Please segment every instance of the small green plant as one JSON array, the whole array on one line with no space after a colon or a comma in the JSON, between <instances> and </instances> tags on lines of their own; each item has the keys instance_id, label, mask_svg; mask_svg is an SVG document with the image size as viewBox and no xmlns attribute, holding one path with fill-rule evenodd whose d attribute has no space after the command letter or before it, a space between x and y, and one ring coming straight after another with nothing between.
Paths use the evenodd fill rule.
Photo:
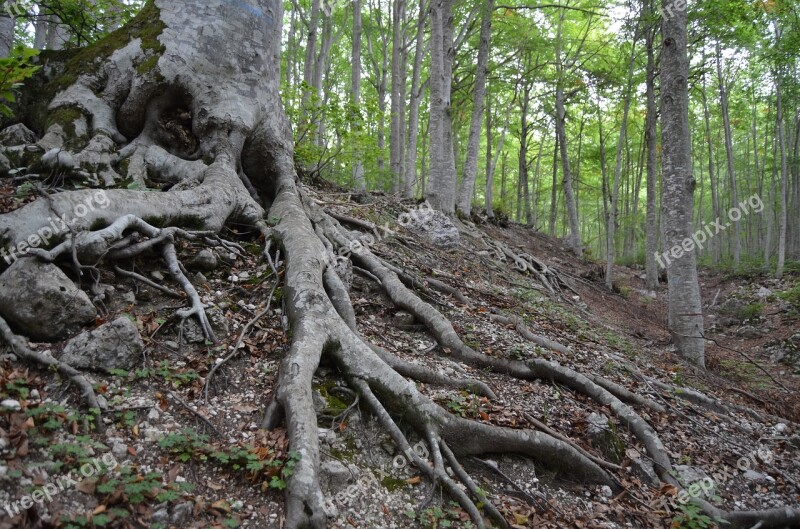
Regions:
<instances>
[{"instance_id":1,"label":"small green plant","mask_svg":"<svg viewBox=\"0 0 800 529\"><path fill-rule=\"evenodd\" d=\"M761 303L755 303L746 306L740 309L737 313L737 318L742 321L751 320L759 319L765 306Z\"/></svg>"},{"instance_id":2,"label":"small green plant","mask_svg":"<svg viewBox=\"0 0 800 529\"><path fill-rule=\"evenodd\" d=\"M286 461L277 458L272 450L265 453L250 446L227 446L220 449L209 443L208 436L198 434L192 430L186 429L179 432L170 434L159 440L158 444L163 449L174 455L180 462L187 462L192 460L207 461L213 461L233 471L246 471L251 478L255 479L263 476L270 479L266 483L265 488L272 488L280 490L286 488L286 481L292 474L300 456L298 452L289 452Z\"/></svg>"},{"instance_id":3,"label":"small green plant","mask_svg":"<svg viewBox=\"0 0 800 529\"><path fill-rule=\"evenodd\" d=\"M701 512L700 506L694 503L691 502L682 504L678 508L679 514L672 520L671 529L712 529L717 527L715 520Z\"/></svg>"},{"instance_id":4,"label":"small green plant","mask_svg":"<svg viewBox=\"0 0 800 529\"><path fill-rule=\"evenodd\" d=\"M146 367L135 370L133 373L135 379L145 379L157 376L174 385L175 388L178 388L200 378L200 375L194 371L181 371L170 365L169 361L164 360L154 367ZM131 377L128 373L123 370L117 370L113 375Z\"/></svg>"},{"instance_id":5,"label":"small green plant","mask_svg":"<svg viewBox=\"0 0 800 529\"><path fill-rule=\"evenodd\" d=\"M462 511L456 502L450 502L442 507L438 506L430 507L418 514L414 511L410 509L404 513L407 517L417 520L424 529L442 529L458 527L469 529L474 529L475 526L469 521L462 521L463 509Z\"/></svg>"}]
</instances>

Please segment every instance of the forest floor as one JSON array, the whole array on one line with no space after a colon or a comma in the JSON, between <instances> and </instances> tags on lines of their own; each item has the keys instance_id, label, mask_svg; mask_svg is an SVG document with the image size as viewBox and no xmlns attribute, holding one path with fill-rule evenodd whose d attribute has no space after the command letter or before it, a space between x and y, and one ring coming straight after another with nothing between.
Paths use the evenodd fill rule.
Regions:
<instances>
[{"instance_id":1,"label":"forest floor","mask_svg":"<svg viewBox=\"0 0 800 529\"><path fill-rule=\"evenodd\" d=\"M727 509L762 509L800 503L800 266L780 282L763 275L729 275L701 271L708 340L707 372L692 368L671 351L666 326L666 286L651 294L644 289L643 270L616 266L616 293L603 288L602 263L574 258L562 242L519 225L467 224L458 248L442 251L399 225L398 217L415 205L379 195L357 204L346 194L308 192L329 211L389 226L370 247L374 253L422 277L433 277L460 290L465 300L426 290L425 299L450 318L464 342L486 354L517 358L547 358L588 375L599 374L662 405L666 411L638 410L660 435L685 486L702 482L704 497ZM279 362L289 346L278 288L270 311L252 326L236 355L230 355L246 324L264 309L276 283L254 234L229 231L223 236L241 243L248 251L244 256L219 252L219 268L191 276L218 325L229 329L217 345L206 342L193 320L180 329L170 317L181 303L133 280L103 270L103 282L115 285L98 325L124 315L134 320L146 345L144 357L133 370L90 375L112 411L104 415L105 433L85 432L78 394L51 372L20 364L9 354L0 360L0 528L185 527L282 527L282 492L294 461L282 429L266 433L259 426L277 378ZM615 475L626 489L618 495L549 470L547 463L509 455L466 460L466 468L514 527L635 528L712 527L668 486L654 486L645 450L608 409L556 383L523 381L498 373L484 373L449 359L427 332L392 303L372 281L356 273L350 291L361 335L405 359L445 374L482 380L496 391L495 401L447 388L420 385L420 390L454 414L511 428L536 428L537 421L565 436L590 453L623 466ZM315 384L324 487L334 528L471 527L467 514L430 485L395 449L389 437L341 386L335 367L322 361ZM534 256L558 271L565 285L562 294L550 295L538 282L488 258L471 235L480 232ZM497 314L519 316L532 331L569 347L570 353L561 353L529 343L513 328L491 320ZM13 503L71 472L76 482L17 515ZM133 263L136 271L168 286L157 259L141 259ZM117 469L79 476L84 464L111 453ZM18 207L22 200L7 179L0 188L0 210ZM718 400L687 401L692 388ZM180 251L187 258L202 248L187 243ZM58 356L64 344L40 345ZM210 371L221 364L209 382Z\"/></svg>"}]
</instances>

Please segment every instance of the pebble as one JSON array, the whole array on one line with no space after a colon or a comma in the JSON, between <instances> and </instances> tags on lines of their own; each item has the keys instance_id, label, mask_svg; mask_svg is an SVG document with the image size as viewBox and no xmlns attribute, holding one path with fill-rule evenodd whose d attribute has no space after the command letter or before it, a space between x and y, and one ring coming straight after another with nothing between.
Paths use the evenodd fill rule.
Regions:
<instances>
[{"instance_id":1,"label":"pebble","mask_svg":"<svg viewBox=\"0 0 800 529\"><path fill-rule=\"evenodd\" d=\"M154 421L159 419L160 418L160 414L158 410L154 408L152 408L149 412L147 417L149 421Z\"/></svg>"},{"instance_id":2,"label":"pebble","mask_svg":"<svg viewBox=\"0 0 800 529\"><path fill-rule=\"evenodd\" d=\"M11 399L7 399L0 402L0 407L7 409L16 411L21 409L21 405L19 401Z\"/></svg>"}]
</instances>

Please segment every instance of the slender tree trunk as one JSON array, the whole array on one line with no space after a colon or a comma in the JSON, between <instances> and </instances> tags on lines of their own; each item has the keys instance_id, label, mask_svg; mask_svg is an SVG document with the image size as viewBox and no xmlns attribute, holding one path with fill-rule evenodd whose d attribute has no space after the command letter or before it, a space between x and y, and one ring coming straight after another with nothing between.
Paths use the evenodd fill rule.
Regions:
<instances>
[{"instance_id":1,"label":"slender tree trunk","mask_svg":"<svg viewBox=\"0 0 800 529\"><path fill-rule=\"evenodd\" d=\"M351 59L351 89L350 98L352 118L350 123L351 129L356 138L355 142L356 146L352 173L354 190L358 193L366 192L366 182L361 150L361 139L358 134L361 130L363 125L363 118L360 107L361 91L361 57L362 23L361 0L353 0L352 6L353 12L353 29Z\"/></svg>"},{"instance_id":2,"label":"slender tree trunk","mask_svg":"<svg viewBox=\"0 0 800 529\"><path fill-rule=\"evenodd\" d=\"M457 207L464 215L469 216L471 211L471 197L473 192L477 170L477 164L480 141L481 120L483 113L483 105L486 94L486 82L491 33L491 24L494 0L484 0L481 18L481 23L473 100L473 104L467 148L466 159L457 202Z\"/></svg>"},{"instance_id":3,"label":"slender tree trunk","mask_svg":"<svg viewBox=\"0 0 800 529\"><path fill-rule=\"evenodd\" d=\"M553 162L552 183L551 192L550 211L548 227L548 232L550 236L555 236L557 212L558 186L558 182L557 178L558 174L558 167L559 137L556 133L553 154Z\"/></svg>"},{"instance_id":4,"label":"slender tree trunk","mask_svg":"<svg viewBox=\"0 0 800 529\"><path fill-rule=\"evenodd\" d=\"M504 145L509 126L509 119L510 113L506 113L505 121L498 144L494 155L491 159L487 174L487 214L492 211L491 218L495 215L491 209L493 200L493 182L496 169L501 153L504 153ZM501 209L504 205L505 197L505 184L503 179L501 194ZM487 104L487 119L489 119L489 115L491 111ZM487 152L487 161L489 158L489 153L491 152L490 148Z\"/></svg>"},{"instance_id":5,"label":"slender tree trunk","mask_svg":"<svg viewBox=\"0 0 800 529\"><path fill-rule=\"evenodd\" d=\"M621 171L622 167L623 143L626 139L627 123L631 100L635 59L636 38L634 38L629 64L628 79L624 101L623 114L617 144L613 186L611 190L610 210L607 221L607 260L605 278L606 286L610 291L613 287L613 267L615 259L615 240Z\"/></svg>"},{"instance_id":6,"label":"slender tree trunk","mask_svg":"<svg viewBox=\"0 0 800 529\"><path fill-rule=\"evenodd\" d=\"M705 134L708 152L708 166L713 215L715 220L720 220L721 210L717 185L717 178L715 170L715 161L712 135L711 137L710 115L708 101L706 96L706 92L705 75L702 88L702 93L704 112ZM712 237L710 242L712 253L712 260L715 265L719 264L721 257L721 241L719 237Z\"/></svg>"},{"instance_id":7,"label":"slender tree trunk","mask_svg":"<svg viewBox=\"0 0 800 529\"><path fill-rule=\"evenodd\" d=\"M330 51L334 43L333 20L330 12L326 12L323 20L322 39L319 53L316 58L315 63L313 79L313 85L317 103L314 109L314 114L316 122L315 143L321 149L325 146L326 142L325 135L325 121L323 113L323 109L327 103L328 92L324 91L325 74L328 70Z\"/></svg>"},{"instance_id":8,"label":"slender tree trunk","mask_svg":"<svg viewBox=\"0 0 800 529\"><path fill-rule=\"evenodd\" d=\"M303 110L304 120L306 120L314 84L314 70L317 46L318 30L320 14L320 0L312 0L311 14L308 26L308 30L303 71L303 80L305 84L302 91L301 106Z\"/></svg>"},{"instance_id":9,"label":"slender tree trunk","mask_svg":"<svg viewBox=\"0 0 800 529\"><path fill-rule=\"evenodd\" d=\"M791 171L793 183L792 203L789 207L789 221L787 228L792 232L791 243L787 251L792 258L800 259L800 108L797 107L795 121L795 138L793 150Z\"/></svg>"},{"instance_id":10,"label":"slender tree trunk","mask_svg":"<svg viewBox=\"0 0 800 529\"><path fill-rule=\"evenodd\" d=\"M658 250L657 205L657 156L657 114L658 110L655 92L655 85L656 69L654 47L656 28L654 24L646 33L647 62L646 71L646 104L645 139L647 154L647 202L646 225L646 287L650 290L657 290L659 273L655 258ZM648 6L652 9L652 0L648 0Z\"/></svg>"},{"instance_id":11,"label":"slender tree trunk","mask_svg":"<svg viewBox=\"0 0 800 529\"><path fill-rule=\"evenodd\" d=\"M779 200L780 204L778 246L778 256L775 276L779 279L783 277L786 256L788 213L788 171L787 152L783 118L782 85L782 73L779 69L776 74L776 102L777 122L776 124L781 173L780 180L780 195ZM776 24L776 32L778 31Z\"/></svg>"},{"instance_id":12,"label":"slender tree trunk","mask_svg":"<svg viewBox=\"0 0 800 529\"><path fill-rule=\"evenodd\" d=\"M414 183L417 177L417 145L419 129L419 111L422 98L421 75L424 50L424 30L427 13L425 6L425 0L420 0L419 7L419 15L417 27L414 61L412 69L412 77L407 134L406 160L404 170L404 195L407 199L414 195Z\"/></svg>"},{"instance_id":13,"label":"slender tree trunk","mask_svg":"<svg viewBox=\"0 0 800 529\"><path fill-rule=\"evenodd\" d=\"M502 157L501 168L501 206L506 213L506 198L507 194L506 187L507 179L506 164L508 153L503 151Z\"/></svg>"},{"instance_id":14,"label":"slender tree trunk","mask_svg":"<svg viewBox=\"0 0 800 529\"><path fill-rule=\"evenodd\" d=\"M485 197L485 206L487 217L492 220L494 216L492 205L493 197L493 183L492 150L493 135L492 132L492 121L491 98L487 95L485 108L486 120L486 141L487 145L486 152L486 174Z\"/></svg>"},{"instance_id":15,"label":"slender tree trunk","mask_svg":"<svg viewBox=\"0 0 800 529\"><path fill-rule=\"evenodd\" d=\"M526 224L530 225L531 221L531 217L530 198L528 182L528 162L527 157L529 126L527 122L530 99L530 86L526 84L522 92L522 97L520 103L520 138L519 161L519 189L522 196L518 192L518 202L521 198L523 204ZM520 214L520 205L518 205L518 220L521 221Z\"/></svg>"},{"instance_id":16,"label":"slender tree trunk","mask_svg":"<svg viewBox=\"0 0 800 529\"><path fill-rule=\"evenodd\" d=\"M662 213L664 236L664 248L669 248L669 256L665 255L669 294L669 328L679 354L699 366L704 367L704 335L702 310L694 249L687 241L691 242L691 219L693 211L693 194L696 184L692 174L691 141L689 123L689 106L688 87L689 65L687 50L687 15L685 10L677 10L672 16L662 18L663 45L661 73L663 170ZM672 10L672 0L662 0L662 8Z\"/></svg>"},{"instance_id":17,"label":"slender tree trunk","mask_svg":"<svg viewBox=\"0 0 800 529\"><path fill-rule=\"evenodd\" d=\"M402 159L402 128L401 123L405 118L401 110L402 105L401 100L401 84L405 85L405 71L402 71L402 55L405 42L403 28L403 21L405 17L406 0L393 0L392 5L392 45L391 68L391 98L390 121L390 169L393 191L397 193L401 181Z\"/></svg>"},{"instance_id":18,"label":"slender tree trunk","mask_svg":"<svg viewBox=\"0 0 800 529\"><path fill-rule=\"evenodd\" d=\"M538 203L537 198L540 185L540 179L541 175L540 171L543 154L545 139L544 134L539 142L539 146L536 164L534 172L534 178L532 184L533 187L531 204L532 218L528 221L529 226L535 227L538 223Z\"/></svg>"},{"instance_id":19,"label":"slender tree trunk","mask_svg":"<svg viewBox=\"0 0 800 529\"><path fill-rule=\"evenodd\" d=\"M729 115L729 105L727 91L722 73L721 59L721 47L719 41L716 42L716 63L721 111L723 119L728 172L731 197L731 207L734 208L739 204L732 140L732 134ZM741 263L741 249L740 222L733 222L733 235L732 248L735 266L738 268Z\"/></svg>"},{"instance_id":20,"label":"slender tree trunk","mask_svg":"<svg viewBox=\"0 0 800 529\"><path fill-rule=\"evenodd\" d=\"M38 16L34 25L34 48L40 50L45 49L47 42L47 35L49 28L49 17L43 16Z\"/></svg>"},{"instance_id":21,"label":"slender tree trunk","mask_svg":"<svg viewBox=\"0 0 800 529\"><path fill-rule=\"evenodd\" d=\"M568 239L569 246L574 253L579 256L583 254L581 237L576 203L573 188L573 182L568 155L568 151L566 139L566 113L563 100L564 96L562 88L558 87L556 91L556 130L559 137L559 144L563 175L563 185L569 222L570 232Z\"/></svg>"}]
</instances>

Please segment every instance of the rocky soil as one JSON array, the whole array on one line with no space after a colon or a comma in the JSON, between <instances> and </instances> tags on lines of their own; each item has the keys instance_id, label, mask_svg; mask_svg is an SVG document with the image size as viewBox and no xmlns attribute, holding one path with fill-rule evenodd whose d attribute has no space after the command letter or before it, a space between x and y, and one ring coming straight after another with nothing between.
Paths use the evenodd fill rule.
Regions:
<instances>
[{"instance_id":1,"label":"rocky soil","mask_svg":"<svg viewBox=\"0 0 800 529\"><path fill-rule=\"evenodd\" d=\"M260 260L261 246L254 233L228 232L224 236L241 244L245 252L185 242L181 254L206 306L219 343L207 342L193 319L182 323L172 315L184 302L157 259L136 259L124 270L95 269L98 290L68 288L78 278L68 262L62 269L22 259L0 276L0 307L17 307L14 328L38 341L31 345L87 372L109 411L101 416L106 431L87 430L86 412L75 388L52 372L21 363L7 350L0 361L0 528L21 527L282 527L282 492L297 454L290 452L283 429L266 432L259 427L289 341L279 284L269 265ZM561 242L517 225L502 227L477 221L462 223L458 241L446 223L422 227L407 220L417 205L376 195L364 204L352 203L345 194L308 192L330 211L385 226L365 241L375 253L420 276L443 282L461 292L450 296L418 284L423 296L451 319L463 341L482 352L518 358L547 358L588 375L599 374L657 403L661 409L638 409L664 440L683 485L726 509L758 509L800 504L800 377L800 268L781 282L756 273L741 277L702 274L709 343L707 373L692 369L671 352L665 327L665 286L655 293L644 291L641 270L619 267L617 293L603 289L599 263L574 259ZM366 274L353 272L351 294L361 334L408 361L447 375L483 380L498 396L492 400L463 391L419 384L422 391L454 414L511 428L549 427L592 454L622 467L615 474L626 489L615 496L609 487L589 486L550 469L546 462L507 455L466 461L466 469L514 527L646 528L707 527L672 486L659 486L645 450L605 407L556 383L522 381L497 373L484 373L450 360L412 315L397 310ZM332 365L321 365L315 384L323 482L333 528L471 527L468 515L439 490L429 485L341 381ZM500 265L475 243L482 233L538 258L559 273L567 287L552 295L534 278ZM566 346L562 351L533 344L496 316L519 316L530 330ZM31 194L8 179L0 181L4 209L17 208ZM24 500L56 483L59 490L27 507ZM26 289L14 290L26 276ZM425 444L415 447L426 458Z\"/></svg>"}]
</instances>

